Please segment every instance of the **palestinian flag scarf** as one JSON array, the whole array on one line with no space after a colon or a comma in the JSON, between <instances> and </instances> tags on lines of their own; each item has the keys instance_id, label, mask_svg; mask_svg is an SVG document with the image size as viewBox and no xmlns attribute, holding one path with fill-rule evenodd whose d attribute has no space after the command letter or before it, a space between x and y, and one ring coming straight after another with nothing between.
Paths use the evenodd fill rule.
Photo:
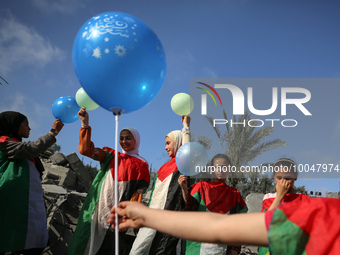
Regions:
<instances>
[{"instance_id":1,"label":"palestinian flag scarf","mask_svg":"<svg viewBox=\"0 0 340 255\"><path fill-rule=\"evenodd\" d=\"M114 254L115 250L114 239L108 237L115 237L107 222L111 210L114 205L114 162L115 152L112 148L105 147L106 157L101 169L94 180L82 207L78 220L78 222L68 254L92 254ZM148 170L148 163L130 155L118 152L118 181L119 201L128 201L137 190L146 188L150 181L150 176ZM120 239L124 239L125 233L120 233ZM120 246L120 251L124 251L124 247Z\"/></svg>"},{"instance_id":2,"label":"palestinian flag scarf","mask_svg":"<svg viewBox=\"0 0 340 255\"><path fill-rule=\"evenodd\" d=\"M0 151L0 252L18 251L35 248L42 248L46 247L48 239L48 234L46 224L46 212L41 183L40 174L36 167L42 162L36 162L40 159L19 159L11 160L6 157L2 151ZM8 140L20 142L18 139L1 136L0 144Z\"/></svg>"},{"instance_id":3,"label":"palestinian flag scarf","mask_svg":"<svg viewBox=\"0 0 340 255\"><path fill-rule=\"evenodd\" d=\"M178 183L178 179L181 173L177 169L175 157L173 157L170 161L164 164L157 173L154 178L154 183L150 198L149 205L150 208L162 209L178 211L182 210L183 206L182 199L182 193L181 188ZM179 239L162 233L150 228L141 228L138 233L131 250L130 255L135 255L150 254L154 255L159 254L159 255L176 254L176 248Z\"/></svg>"},{"instance_id":4,"label":"palestinian flag scarf","mask_svg":"<svg viewBox=\"0 0 340 255\"><path fill-rule=\"evenodd\" d=\"M309 196L304 194L298 193L287 193L282 200L282 203L289 203L295 201L300 201L313 199ZM277 195L277 193L268 193L264 196L262 204L262 208L261 212L266 212L270 207ZM258 250L259 251L258 254L261 255L269 255L270 253L269 248L260 246Z\"/></svg>"},{"instance_id":5,"label":"palestinian flag scarf","mask_svg":"<svg viewBox=\"0 0 340 255\"><path fill-rule=\"evenodd\" d=\"M340 250L340 199L332 198L315 198L308 200L282 204L275 210L267 211L265 215L266 226L268 230L269 247L272 254L285 254L296 255L304 254L308 255L323 254L338 254Z\"/></svg>"}]
</instances>

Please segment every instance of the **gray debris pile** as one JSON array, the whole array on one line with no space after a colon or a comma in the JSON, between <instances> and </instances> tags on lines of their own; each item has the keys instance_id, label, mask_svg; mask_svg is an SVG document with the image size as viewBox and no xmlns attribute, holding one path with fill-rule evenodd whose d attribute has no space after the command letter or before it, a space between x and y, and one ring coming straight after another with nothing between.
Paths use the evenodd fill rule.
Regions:
<instances>
[{"instance_id":1,"label":"gray debris pile","mask_svg":"<svg viewBox=\"0 0 340 255\"><path fill-rule=\"evenodd\" d=\"M53 154L52 152L47 151L40 156L45 169L42 178L42 184L47 211L47 225L50 237L49 246L45 249L44 254L53 254L57 255L66 254L73 236L74 231L76 227L79 214L83 203L92 183L93 179L88 171L80 160L76 153L72 153L66 156L59 152Z\"/></svg>"}]
</instances>

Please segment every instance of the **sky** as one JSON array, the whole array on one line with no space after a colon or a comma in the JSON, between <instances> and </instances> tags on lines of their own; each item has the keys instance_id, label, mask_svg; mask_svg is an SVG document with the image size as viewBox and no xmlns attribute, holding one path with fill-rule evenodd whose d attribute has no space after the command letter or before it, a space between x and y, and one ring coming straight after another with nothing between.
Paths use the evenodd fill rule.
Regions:
<instances>
[{"instance_id":1,"label":"sky","mask_svg":"<svg viewBox=\"0 0 340 255\"><path fill-rule=\"evenodd\" d=\"M64 96L74 97L81 86L74 69L72 60L73 44L78 31L87 20L103 12L121 12L130 14L142 20L155 32L162 44L165 52L167 66L165 80L159 93L150 103L138 110L119 116L119 130L126 126L134 126L141 134L140 155L147 159L154 172L166 161L164 138L170 131L182 128L181 117L173 112L170 106L171 97L180 92L192 93L197 81L202 81L214 86L215 82L229 83L240 87L247 99L246 88L253 86L255 107L266 109L271 105L271 87L285 87L298 86L308 89L312 96L306 106L313 116L305 116L294 105L287 109L287 117L280 115L280 106L273 116L282 119L294 118L300 123L294 128L275 127L270 139L279 138L286 141L286 146L265 153L248 164L259 165L265 162L272 162L281 157L290 157L302 164L339 164L340 120L338 97L340 90L337 79L340 75L340 41L339 20L340 4L336 1L300 0L275 1L265 0L184 1L90 0L62 0L58 1L30 0L2 0L0 4L0 74L9 84L0 79L0 111L13 110L21 112L27 116L32 130L29 140L34 140L49 131L53 122L52 105L57 98ZM112 113L102 108L89 112L92 130L92 139L97 147L114 147L116 122ZM75 151L86 164L99 165L77 153L80 120L66 125L57 137L57 144L61 146L61 152L66 155ZM331 178L299 178L295 185L305 185L308 191L338 192L340 179L336 175ZM204 133L213 138L213 130L202 120L199 124L207 128ZM228 116L232 115L232 105L224 106ZM192 126L200 119L192 112ZM270 84L262 88L260 78ZM195 101L194 111L199 111L199 102ZM223 102L232 100L230 95L223 94L226 98ZM296 82L295 78L312 78ZM221 112L222 108L214 108L215 113ZM212 112L212 107L209 102L208 109Z\"/></svg>"}]
</instances>

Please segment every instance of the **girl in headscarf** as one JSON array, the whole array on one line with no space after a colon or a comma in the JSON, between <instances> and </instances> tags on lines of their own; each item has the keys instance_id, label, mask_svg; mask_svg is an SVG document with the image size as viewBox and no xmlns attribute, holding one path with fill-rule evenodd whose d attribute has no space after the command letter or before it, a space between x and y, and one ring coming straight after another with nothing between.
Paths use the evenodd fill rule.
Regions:
<instances>
[{"instance_id":1,"label":"girl in headscarf","mask_svg":"<svg viewBox=\"0 0 340 255\"><path fill-rule=\"evenodd\" d=\"M40 137L37 141L28 143L22 142L22 138L28 138L31 130L26 116L18 112L10 111L0 113L0 254L7 252L12 252L16 254L41 254L47 244L48 239L48 235L46 223L46 212L41 183L41 177L44 170L43 166L38 156L56 142L56 136L63 126L63 123L58 119L53 122L51 131Z\"/></svg>"},{"instance_id":2,"label":"girl in headscarf","mask_svg":"<svg viewBox=\"0 0 340 255\"><path fill-rule=\"evenodd\" d=\"M183 127L182 131L178 130L173 131L166 135L165 140L165 148L171 160L163 165L158 171L154 178L154 182L152 192L150 196L149 207L152 208L179 211L183 209L184 204L181 195L181 188L178 183L178 179L180 174L176 165L176 154L180 146L190 141L191 138L189 128L190 120L190 116L182 116ZM159 255L176 254L176 248L179 239L175 237L162 233L150 228L141 228L139 231L131 249L130 255L137 255L150 254L154 255L159 254Z\"/></svg>"},{"instance_id":3,"label":"girl in headscarf","mask_svg":"<svg viewBox=\"0 0 340 255\"><path fill-rule=\"evenodd\" d=\"M107 221L110 215L110 211L115 204L114 195L114 190L115 150L108 147L100 148L95 148L94 144L91 140L91 128L89 125L89 117L84 107L78 113L82 125L80 130L79 151L82 154L100 162L101 164L101 169L94 180L85 200L78 219L78 222L68 254L70 255L75 254L115 254L115 234L109 227ZM132 200L141 202L143 192L145 191L149 184L150 178L147 161L139 155L140 136L137 130L131 127L126 127L120 133L120 145L122 149L122 153L118 153L118 195L119 201L128 201ZM127 239L124 231L119 236L119 246L120 254L128 254L130 248L126 245Z\"/></svg>"}]
</instances>

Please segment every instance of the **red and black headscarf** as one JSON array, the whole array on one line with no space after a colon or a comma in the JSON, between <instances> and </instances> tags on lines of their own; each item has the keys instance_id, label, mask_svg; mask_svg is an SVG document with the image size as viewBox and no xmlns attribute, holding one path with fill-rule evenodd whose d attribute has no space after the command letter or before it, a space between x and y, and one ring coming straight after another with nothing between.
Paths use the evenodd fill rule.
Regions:
<instances>
[{"instance_id":1,"label":"red and black headscarf","mask_svg":"<svg viewBox=\"0 0 340 255\"><path fill-rule=\"evenodd\" d=\"M22 137L18 136L18 132L21 124L23 121L27 119L28 118L24 115L18 112L12 111L6 111L1 113L0 114L0 137L3 136L7 136L9 137L19 139L17 140L22 141Z\"/></svg>"}]
</instances>

